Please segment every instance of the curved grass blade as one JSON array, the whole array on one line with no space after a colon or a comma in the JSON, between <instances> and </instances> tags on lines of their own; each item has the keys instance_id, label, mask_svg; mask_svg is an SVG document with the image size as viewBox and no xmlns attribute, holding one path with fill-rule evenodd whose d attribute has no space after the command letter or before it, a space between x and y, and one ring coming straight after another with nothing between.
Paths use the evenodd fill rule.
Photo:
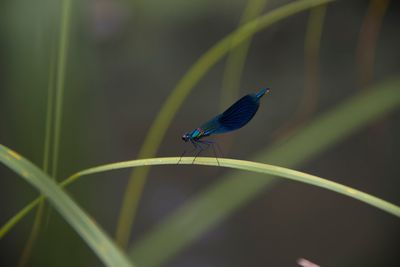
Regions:
<instances>
[{"instance_id":1,"label":"curved grass blade","mask_svg":"<svg viewBox=\"0 0 400 267\"><path fill-rule=\"evenodd\" d=\"M311 8L334 1L335 0L300 0L285 5L249 22L224 38L217 43L198 59L182 78L169 96L160 110L149 131L142 147L137 158L154 157L170 123L185 99L197 82L206 74L208 70L230 51L258 32L277 22L290 16ZM117 228L116 235L117 242L121 247L125 247L128 242L132 225L136 211L146 180L149 171L148 167L138 169L133 172L126 188Z\"/></svg>"},{"instance_id":2,"label":"curved grass blade","mask_svg":"<svg viewBox=\"0 0 400 267\"><path fill-rule=\"evenodd\" d=\"M132 267L134 266L120 250L113 243L110 239L96 224L52 179L37 167L27 160L22 157L18 154L2 145L0 145L0 161L5 165L14 171L43 194L52 204L64 218L77 232L82 238L93 250L104 263L106 266L117 266Z\"/></svg>"},{"instance_id":3,"label":"curved grass blade","mask_svg":"<svg viewBox=\"0 0 400 267\"><path fill-rule=\"evenodd\" d=\"M163 157L159 158L142 159L113 163L107 164L87 169L79 172L66 179L63 183L64 186L69 184L78 178L83 176L115 170L129 168L146 166L169 165L184 164L189 165L218 166L235 169L272 175L312 185L336 192L350 197L356 199L394 215L400 218L400 207L378 198L347 186L313 175L283 167L268 164L236 159L220 158L216 161L215 157L197 157L195 161L193 162L194 157ZM1 150L2 146L0 144L0 154Z\"/></svg>"},{"instance_id":4,"label":"curved grass blade","mask_svg":"<svg viewBox=\"0 0 400 267\"><path fill-rule=\"evenodd\" d=\"M208 187L208 189L189 199L180 207L155 226L151 232L138 241L130 251L132 256L138 264L151 267L160 265L182 250L204 233L248 203L256 196L277 183L278 179L267 179L263 176L254 175L251 179L243 179L243 172L232 172ZM253 158L257 161L277 165L289 167L297 166L317 156L363 127L400 107L400 77L389 79L347 100L330 111L320 116L285 140L263 151Z\"/></svg>"},{"instance_id":5,"label":"curved grass blade","mask_svg":"<svg viewBox=\"0 0 400 267\"><path fill-rule=\"evenodd\" d=\"M128 168L145 166L168 165L184 164L189 165L219 166L235 169L272 175L312 185L319 187L342 194L361 201L398 217L400 218L400 207L388 202L373 196L352 188L317 176L294 170L278 166L268 164L249 161L224 158L218 158L218 162L214 157L197 157L195 161L193 162L194 157L164 157L160 158L142 159L115 163L113 163L91 168L79 172L66 179L64 184L68 184L79 177L114 170Z\"/></svg>"}]
</instances>

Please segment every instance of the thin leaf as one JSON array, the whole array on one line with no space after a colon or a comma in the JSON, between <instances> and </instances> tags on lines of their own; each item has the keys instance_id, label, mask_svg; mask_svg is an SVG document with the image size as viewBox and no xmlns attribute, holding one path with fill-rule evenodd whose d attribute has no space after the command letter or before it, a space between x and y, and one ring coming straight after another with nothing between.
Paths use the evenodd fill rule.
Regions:
<instances>
[{"instance_id":1,"label":"thin leaf","mask_svg":"<svg viewBox=\"0 0 400 267\"><path fill-rule=\"evenodd\" d=\"M394 215L400 218L400 207L383 200L350 187L313 175L298 171L278 166L255 162L242 160L222 158L218 158L218 162L214 157L198 157L194 159L193 157L163 157L161 158L141 159L102 165L78 172L66 180L64 184L68 184L79 177L92 174L101 173L108 171L136 167L162 165L176 165L179 161L179 165L198 165L223 167L272 175L312 185L319 187L342 194L361 201L375 207ZM248 181L246 176L242 176L242 180Z\"/></svg>"},{"instance_id":2,"label":"thin leaf","mask_svg":"<svg viewBox=\"0 0 400 267\"><path fill-rule=\"evenodd\" d=\"M120 250L100 228L52 179L37 167L27 160L15 152L0 144L0 161L8 167L13 170L25 180L41 192L46 197L65 219L77 232L82 238L93 250L104 263L106 266L119 266L132 267L134 266Z\"/></svg>"}]
</instances>

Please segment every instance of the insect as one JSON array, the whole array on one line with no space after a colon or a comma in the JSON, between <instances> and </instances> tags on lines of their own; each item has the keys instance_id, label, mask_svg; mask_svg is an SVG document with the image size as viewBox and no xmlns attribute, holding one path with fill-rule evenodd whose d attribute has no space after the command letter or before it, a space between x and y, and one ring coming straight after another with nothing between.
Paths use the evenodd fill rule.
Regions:
<instances>
[{"instance_id":1,"label":"insect","mask_svg":"<svg viewBox=\"0 0 400 267\"><path fill-rule=\"evenodd\" d=\"M199 127L190 132L185 133L182 137L182 140L186 142L190 141L194 145L194 150L198 150L193 160L204 150L212 146L215 154L214 142L209 140L203 140L203 138L214 134L221 134L236 130L246 125L253 117L256 113L259 107L259 103L262 96L271 90L268 88L264 88L257 93L245 95L222 113L216 116ZM186 152L186 151L180 156L182 157Z\"/></svg>"}]
</instances>

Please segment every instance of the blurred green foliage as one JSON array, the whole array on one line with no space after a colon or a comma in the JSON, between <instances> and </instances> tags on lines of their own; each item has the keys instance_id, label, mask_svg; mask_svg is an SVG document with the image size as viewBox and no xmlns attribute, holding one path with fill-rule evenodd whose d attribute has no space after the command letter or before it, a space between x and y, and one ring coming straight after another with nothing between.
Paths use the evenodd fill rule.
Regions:
<instances>
[{"instance_id":1,"label":"blurred green foliage","mask_svg":"<svg viewBox=\"0 0 400 267\"><path fill-rule=\"evenodd\" d=\"M73 1L69 26L70 32L60 137L58 179L89 166L135 158L160 107L185 71L206 50L236 28L246 5L247 1L160 1L120 1L97 0L86 2ZM185 229L169 254L165 250L154 256L146 249L138 249L138 254L167 266L250 266L293 266L297 257L311 258L322 265L343 266L398 266L398 220L352 202L298 185L279 185L251 202L221 197L229 205L235 206L235 214L228 217L230 210L210 201L217 214L226 214L224 218L212 215L203 219L214 222L198 231ZM49 82L59 67L52 73L52 62L57 60L63 1L42 0L31 2L24 0L0 2L0 115L0 143L16 150L38 166L42 166ZM234 135L229 156L245 159L261 152L272 144L302 130L307 121L276 131L294 117L305 90L304 41L308 15L302 14L290 18L255 36L249 50L242 76L242 93L252 92L267 83L273 91L250 125ZM336 106L360 89L356 57L359 40L367 40L372 50L373 77L368 77L373 85L399 73L398 3L392 1L379 17L368 11L374 1L339 1L328 7L320 47L319 73L320 89L314 117L328 109L335 110ZM379 196L394 203L398 201L398 166L396 152L400 146L399 140L398 111L394 111L365 130L353 133L344 141L335 140L324 153L301 164L302 169ZM147 236L151 238L168 215L191 206L189 197L213 185L231 180L222 170L217 173L206 168L187 167L155 168L140 203L133 234L126 237L140 248ZM102 264L61 217L54 211L40 232L27 266L97 266ZM179 155L184 148L179 139L180 135L218 112L223 64L219 63L198 85L187 99L166 133L158 155ZM70 189L70 194L110 235L114 232L125 186L128 173L119 171L112 179L86 179ZM1 222L5 222L36 196L36 191L24 183L5 167L0 167ZM28 218L1 240L0 266L15 266L19 262L24 245L31 230L32 217ZM315 137L304 135L310 139L295 150L306 153L310 143L322 150L318 133ZM346 126L340 127L336 124L324 127L325 135L341 130L352 130ZM270 2L262 14L290 2L275 0ZM360 31L363 25L380 25L373 31ZM291 153L293 148L285 150L285 160L295 157L304 158ZM358 35L374 32L376 37L364 39ZM373 112L378 107L372 101L367 111ZM369 114L364 112L347 118L359 118ZM228 146L222 137L220 143L224 150ZM164 241L153 245L162 248ZM254 185L260 193L263 187Z\"/></svg>"}]
</instances>

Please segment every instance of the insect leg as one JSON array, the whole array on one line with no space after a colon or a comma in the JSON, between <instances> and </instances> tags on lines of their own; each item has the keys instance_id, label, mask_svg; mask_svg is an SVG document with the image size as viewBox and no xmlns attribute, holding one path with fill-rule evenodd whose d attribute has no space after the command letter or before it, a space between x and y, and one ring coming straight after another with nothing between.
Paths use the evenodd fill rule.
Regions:
<instances>
[{"instance_id":1,"label":"insect leg","mask_svg":"<svg viewBox=\"0 0 400 267\"><path fill-rule=\"evenodd\" d=\"M208 146L205 148L204 148L199 144L203 144L203 141L198 140L194 141L194 140L192 141L193 145L197 148L195 149L198 149L198 151L195 155L193 160L192 163L193 164L196 158L200 155L202 151L208 148Z\"/></svg>"},{"instance_id":2,"label":"insect leg","mask_svg":"<svg viewBox=\"0 0 400 267\"><path fill-rule=\"evenodd\" d=\"M221 157L224 157L224 155L218 143L217 142L213 142L213 145L214 143L217 148L218 152L219 152Z\"/></svg>"},{"instance_id":3,"label":"insect leg","mask_svg":"<svg viewBox=\"0 0 400 267\"><path fill-rule=\"evenodd\" d=\"M181 153L180 157L177 163L178 165L180 163L182 158L186 153L188 151L184 150L183 153Z\"/></svg>"},{"instance_id":4,"label":"insect leg","mask_svg":"<svg viewBox=\"0 0 400 267\"><path fill-rule=\"evenodd\" d=\"M218 161L218 156L215 149L214 144L215 143L211 143L212 148L215 155L216 155L216 159L218 164L218 166L220 166L219 159Z\"/></svg>"},{"instance_id":5,"label":"insect leg","mask_svg":"<svg viewBox=\"0 0 400 267\"><path fill-rule=\"evenodd\" d=\"M201 140L197 141L203 144L207 145L207 150L211 144L216 160L218 164L219 167L220 165L218 158L218 154L216 152L216 148L215 150L214 143L219 148L218 144L216 142L209 140L203 140L199 141Z\"/></svg>"},{"instance_id":6,"label":"insect leg","mask_svg":"<svg viewBox=\"0 0 400 267\"><path fill-rule=\"evenodd\" d=\"M194 149L190 150L189 152L186 150L184 150L182 154L181 154L178 162L176 163L178 164L180 163L183 156L187 154L190 154L195 151L199 149L198 145L193 141L191 140L192 145L193 143Z\"/></svg>"}]
</instances>

